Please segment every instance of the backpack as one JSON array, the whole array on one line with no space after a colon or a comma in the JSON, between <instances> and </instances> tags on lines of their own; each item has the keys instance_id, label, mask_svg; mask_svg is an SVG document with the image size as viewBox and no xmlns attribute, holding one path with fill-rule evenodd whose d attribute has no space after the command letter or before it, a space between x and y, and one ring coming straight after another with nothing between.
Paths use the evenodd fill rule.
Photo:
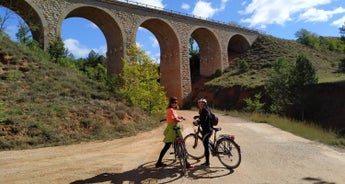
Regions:
<instances>
[{"instance_id":1,"label":"backpack","mask_svg":"<svg viewBox=\"0 0 345 184\"><path fill-rule=\"evenodd\" d=\"M209 120L212 126L217 126L218 124L218 118L215 114L210 111L209 112L209 117L210 119Z\"/></svg>"}]
</instances>

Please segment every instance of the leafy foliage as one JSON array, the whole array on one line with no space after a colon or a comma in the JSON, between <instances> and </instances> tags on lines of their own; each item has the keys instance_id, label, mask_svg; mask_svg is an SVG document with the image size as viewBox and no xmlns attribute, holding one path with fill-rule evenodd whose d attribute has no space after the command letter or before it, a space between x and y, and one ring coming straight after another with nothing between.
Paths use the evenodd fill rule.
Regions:
<instances>
[{"instance_id":1,"label":"leafy foliage","mask_svg":"<svg viewBox=\"0 0 345 184\"><path fill-rule=\"evenodd\" d=\"M258 94L255 94L253 99L249 98L245 99L246 104L245 111L250 112L260 113L263 112L263 108L265 104L260 102L261 97L262 97L261 93L256 93Z\"/></svg>"},{"instance_id":2,"label":"leafy foliage","mask_svg":"<svg viewBox=\"0 0 345 184\"><path fill-rule=\"evenodd\" d=\"M301 111L301 116L302 120L304 117L303 115L306 101L308 96L305 91L306 87L317 83L318 81L315 70L309 60L303 55L299 55L296 60L296 65L292 66L283 58L278 59L273 66L272 73L269 79L266 84L266 89L267 93L272 99L271 112L286 114L288 110L292 107Z\"/></svg>"},{"instance_id":3,"label":"leafy foliage","mask_svg":"<svg viewBox=\"0 0 345 184\"><path fill-rule=\"evenodd\" d=\"M244 73L248 71L249 71L249 65L247 61L243 60L241 60L239 64L239 73Z\"/></svg>"},{"instance_id":4,"label":"leafy foliage","mask_svg":"<svg viewBox=\"0 0 345 184\"><path fill-rule=\"evenodd\" d=\"M289 77L291 69L291 66L289 62L284 58L278 58L273 64L271 74L270 72L269 78L266 83L265 87L267 94L271 97L272 101L271 108L270 110L275 113L283 112L285 111L287 106L292 103L291 102L289 96L290 96L289 87Z\"/></svg>"},{"instance_id":5,"label":"leafy foliage","mask_svg":"<svg viewBox=\"0 0 345 184\"><path fill-rule=\"evenodd\" d=\"M121 95L135 106L139 107L150 113L156 113L161 112L167 106L167 101L164 89L156 80L160 78L158 71L158 65L154 64L153 60L148 57L145 52L141 50L136 46L132 46L131 48L127 49L127 53L128 59L123 59L123 71L120 75L121 84L120 91Z\"/></svg>"},{"instance_id":6,"label":"leafy foliage","mask_svg":"<svg viewBox=\"0 0 345 184\"><path fill-rule=\"evenodd\" d=\"M51 57L54 62L59 62L61 59L66 57L68 52L64 47L64 44L61 38L62 37L56 37L52 44L49 47L48 51Z\"/></svg>"},{"instance_id":7,"label":"leafy foliage","mask_svg":"<svg viewBox=\"0 0 345 184\"><path fill-rule=\"evenodd\" d=\"M339 28L340 33L341 37L341 39L345 45L345 22L342 26L342 27Z\"/></svg>"},{"instance_id":8,"label":"leafy foliage","mask_svg":"<svg viewBox=\"0 0 345 184\"><path fill-rule=\"evenodd\" d=\"M340 61L339 66L339 71L343 73L345 73L345 58L344 58Z\"/></svg>"},{"instance_id":9,"label":"leafy foliage","mask_svg":"<svg viewBox=\"0 0 345 184\"><path fill-rule=\"evenodd\" d=\"M27 45L28 45L32 42L32 38L30 34L29 35L30 31L30 30L23 21L20 21L18 26L19 26L18 32L16 34L17 40L21 43Z\"/></svg>"},{"instance_id":10,"label":"leafy foliage","mask_svg":"<svg viewBox=\"0 0 345 184\"><path fill-rule=\"evenodd\" d=\"M301 29L295 33L295 35L297 39L296 41L307 46L311 48L318 49L334 51L343 52L345 51L345 43L341 41L341 39L329 37L325 37L319 36L304 29Z\"/></svg>"}]
</instances>

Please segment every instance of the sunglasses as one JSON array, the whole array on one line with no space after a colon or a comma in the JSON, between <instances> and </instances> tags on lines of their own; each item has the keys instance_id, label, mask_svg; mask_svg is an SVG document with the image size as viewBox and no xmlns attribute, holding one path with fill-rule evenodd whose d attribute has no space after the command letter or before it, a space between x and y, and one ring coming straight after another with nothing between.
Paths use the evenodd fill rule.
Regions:
<instances>
[{"instance_id":1,"label":"sunglasses","mask_svg":"<svg viewBox=\"0 0 345 184\"><path fill-rule=\"evenodd\" d=\"M172 102L172 104L177 104L176 100L175 102Z\"/></svg>"}]
</instances>

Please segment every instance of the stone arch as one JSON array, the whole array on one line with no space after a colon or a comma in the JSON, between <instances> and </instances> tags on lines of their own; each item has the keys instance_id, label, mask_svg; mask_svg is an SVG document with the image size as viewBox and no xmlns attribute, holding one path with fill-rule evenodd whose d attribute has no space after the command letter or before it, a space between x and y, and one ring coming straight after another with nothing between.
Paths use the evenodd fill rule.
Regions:
<instances>
[{"instance_id":1,"label":"stone arch","mask_svg":"<svg viewBox=\"0 0 345 184\"><path fill-rule=\"evenodd\" d=\"M217 38L213 32L206 28L197 28L192 32L191 37L198 43L200 54L200 75L203 76L210 76L214 74L217 69L223 70L222 69L221 60L221 50L219 42Z\"/></svg>"},{"instance_id":2,"label":"stone arch","mask_svg":"<svg viewBox=\"0 0 345 184\"><path fill-rule=\"evenodd\" d=\"M250 44L246 38L246 37L243 36L239 34L235 34L237 35L232 36L229 41L228 44L228 58L229 64L232 62L233 58L237 57L239 54L243 53L249 49L251 48Z\"/></svg>"},{"instance_id":3,"label":"stone arch","mask_svg":"<svg viewBox=\"0 0 345 184\"><path fill-rule=\"evenodd\" d=\"M44 28L47 27L47 23L43 17L45 17L43 15L35 5L36 4L31 4L25 1L5 1L0 4L7 8L10 9L19 15L28 25L30 29L32 36L33 40L37 41L40 47L44 49L47 49L49 45L48 41L49 40L45 38L46 33Z\"/></svg>"},{"instance_id":4,"label":"stone arch","mask_svg":"<svg viewBox=\"0 0 345 184\"><path fill-rule=\"evenodd\" d=\"M145 28L152 32L156 37L159 43L161 56L160 57L160 82L165 88L168 96L175 96L180 99L183 100L182 89L182 69L181 64L182 66L181 57L180 46L178 37L171 25L169 25L166 21L156 18L150 18L143 21L140 26Z\"/></svg>"},{"instance_id":5,"label":"stone arch","mask_svg":"<svg viewBox=\"0 0 345 184\"><path fill-rule=\"evenodd\" d=\"M98 26L104 35L107 45L107 66L108 74L111 75L120 73L123 67L122 60L125 56L123 35L120 27L117 23L113 18L110 13L104 10L95 7L87 6L82 6L78 5L74 6L68 8L65 12L60 21L58 25L57 30L58 35L61 35L61 30L62 20L73 17L79 17L84 18L89 20Z\"/></svg>"}]
</instances>

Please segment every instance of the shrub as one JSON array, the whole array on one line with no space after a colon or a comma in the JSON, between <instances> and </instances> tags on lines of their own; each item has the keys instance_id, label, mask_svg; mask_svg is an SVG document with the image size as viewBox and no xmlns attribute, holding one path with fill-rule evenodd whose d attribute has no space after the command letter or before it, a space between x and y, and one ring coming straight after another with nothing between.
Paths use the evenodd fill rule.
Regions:
<instances>
[{"instance_id":1,"label":"shrub","mask_svg":"<svg viewBox=\"0 0 345 184\"><path fill-rule=\"evenodd\" d=\"M255 94L253 99L250 98L246 99L245 100L247 106L245 107L245 111L249 112L253 112L258 113L263 112L263 108L265 104L260 102L261 97L262 97L261 93L257 93L259 94Z\"/></svg>"},{"instance_id":2,"label":"shrub","mask_svg":"<svg viewBox=\"0 0 345 184\"><path fill-rule=\"evenodd\" d=\"M340 72L345 73L345 58L343 58L340 62L338 67Z\"/></svg>"},{"instance_id":3,"label":"shrub","mask_svg":"<svg viewBox=\"0 0 345 184\"><path fill-rule=\"evenodd\" d=\"M248 71L249 69L249 63L248 65L247 61L243 60L241 60L239 64L239 71L240 73L244 73Z\"/></svg>"}]
</instances>

